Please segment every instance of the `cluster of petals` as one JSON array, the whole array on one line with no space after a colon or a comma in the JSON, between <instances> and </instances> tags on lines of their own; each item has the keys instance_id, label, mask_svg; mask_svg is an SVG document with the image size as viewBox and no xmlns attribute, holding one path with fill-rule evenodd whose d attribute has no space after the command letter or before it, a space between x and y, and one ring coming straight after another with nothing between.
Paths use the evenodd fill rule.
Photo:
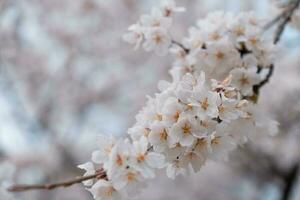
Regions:
<instances>
[{"instance_id":1,"label":"cluster of petals","mask_svg":"<svg viewBox=\"0 0 300 200\"><path fill-rule=\"evenodd\" d=\"M164 55L167 53L172 41L170 35L170 30L172 23L172 17L175 12L183 12L186 10L182 7L177 7L174 0L163 0L159 8L153 8L150 15L142 15L137 23L130 26L128 29L129 32L123 36L123 39L129 43L134 45L136 50L142 45L145 51L154 51L158 55Z\"/></svg>"},{"instance_id":2,"label":"cluster of petals","mask_svg":"<svg viewBox=\"0 0 300 200\"><path fill-rule=\"evenodd\" d=\"M255 93L254 89L266 76L265 71L273 64L274 48L271 41L263 38L261 34L262 22L254 17L253 13L244 13L237 15L220 12L209 14L206 18L199 20L196 27L190 28L188 37L183 39L182 45L174 45L170 48L171 40L166 31L170 26L172 13L185 10L182 8L178 8L173 1L165 1L159 9L153 9L151 15L143 15L139 22L131 26L124 39L138 46L142 43L145 50L154 50L158 52L167 50L176 55L174 65L170 71L172 81L159 81L159 92L153 97L149 97L145 107L136 115L136 123L128 131L129 139L116 139L112 137L101 136L99 140L99 149L93 153L91 161L78 167L86 171L86 175L91 175L103 170L106 176L83 182L96 200L126 198L138 194L145 185L146 179L154 178L157 170L164 168L168 177L173 178L190 170L198 172L207 160L224 160L228 159L228 153L252 139L258 134L266 133L273 134L277 131L277 123L263 115L252 98ZM160 40L165 42L158 44L154 38L160 34L165 35Z\"/></svg>"}]
</instances>

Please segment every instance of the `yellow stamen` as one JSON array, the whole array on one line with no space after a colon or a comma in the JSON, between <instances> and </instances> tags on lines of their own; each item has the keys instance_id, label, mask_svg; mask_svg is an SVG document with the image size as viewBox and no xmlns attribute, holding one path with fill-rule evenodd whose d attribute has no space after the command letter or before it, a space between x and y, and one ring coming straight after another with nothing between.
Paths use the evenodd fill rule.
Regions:
<instances>
[{"instance_id":1,"label":"yellow stamen","mask_svg":"<svg viewBox=\"0 0 300 200\"><path fill-rule=\"evenodd\" d=\"M156 114L155 119L159 121L162 121L162 115L160 114Z\"/></svg>"},{"instance_id":2,"label":"yellow stamen","mask_svg":"<svg viewBox=\"0 0 300 200\"><path fill-rule=\"evenodd\" d=\"M219 33L218 32L214 32L209 35L210 37L210 39L215 40L219 40L221 37Z\"/></svg>"},{"instance_id":3,"label":"yellow stamen","mask_svg":"<svg viewBox=\"0 0 300 200\"><path fill-rule=\"evenodd\" d=\"M185 135L189 135L191 132L191 126L189 124L185 123L184 127L182 127L183 132Z\"/></svg>"},{"instance_id":4,"label":"yellow stamen","mask_svg":"<svg viewBox=\"0 0 300 200\"><path fill-rule=\"evenodd\" d=\"M132 172L128 172L127 175L127 180L130 182L135 180L136 178L136 174Z\"/></svg>"},{"instance_id":5,"label":"yellow stamen","mask_svg":"<svg viewBox=\"0 0 300 200\"><path fill-rule=\"evenodd\" d=\"M118 154L117 153L116 159L116 163L118 166L122 166L123 164L123 158Z\"/></svg>"},{"instance_id":6,"label":"yellow stamen","mask_svg":"<svg viewBox=\"0 0 300 200\"><path fill-rule=\"evenodd\" d=\"M219 51L218 51L215 55L218 60L221 60L225 58L225 54L223 52Z\"/></svg>"},{"instance_id":7,"label":"yellow stamen","mask_svg":"<svg viewBox=\"0 0 300 200\"><path fill-rule=\"evenodd\" d=\"M212 145L216 145L220 144L221 141L220 140L221 136L216 136L211 142Z\"/></svg>"},{"instance_id":8,"label":"yellow stamen","mask_svg":"<svg viewBox=\"0 0 300 200\"><path fill-rule=\"evenodd\" d=\"M250 84L248 78L248 77L243 74L241 79L239 81L242 85L246 85Z\"/></svg>"},{"instance_id":9,"label":"yellow stamen","mask_svg":"<svg viewBox=\"0 0 300 200\"><path fill-rule=\"evenodd\" d=\"M176 122L178 121L180 113L179 111L176 111L175 115L173 116Z\"/></svg>"},{"instance_id":10,"label":"yellow stamen","mask_svg":"<svg viewBox=\"0 0 300 200\"><path fill-rule=\"evenodd\" d=\"M160 133L160 140L164 140L163 141L167 140L168 135L165 129Z\"/></svg>"},{"instance_id":11,"label":"yellow stamen","mask_svg":"<svg viewBox=\"0 0 300 200\"><path fill-rule=\"evenodd\" d=\"M140 163L145 161L145 154L139 154L137 157L137 161Z\"/></svg>"},{"instance_id":12,"label":"yellow stamen","mask_svg":"<svg viewBox=\"0 0 300 200\"><path fill-rule=\"evenodd\" d=\"M205 100L200 102L201 106L202 109L207 110L208 106L209 108L208 98L205 98Z\"/></svg>"}]
</instances>

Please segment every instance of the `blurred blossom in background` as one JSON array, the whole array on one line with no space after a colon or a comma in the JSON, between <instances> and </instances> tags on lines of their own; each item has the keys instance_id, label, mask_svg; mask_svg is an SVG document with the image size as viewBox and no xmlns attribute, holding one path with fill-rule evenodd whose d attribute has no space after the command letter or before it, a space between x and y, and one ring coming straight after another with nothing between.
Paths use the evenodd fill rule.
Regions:
<instances>
[{"instance_id":1,"label":"blurred blossom in background","mask_svg":"<svg viewBox=\"0 0 300 200\"><path fill-rule=\"evenodd\" d=\"M4 188L11 182L33 183L54 181L78 176L81 172L75 167L88 159L91 153L96 147L96 139L99 134L113 134L119 137L125 137L126 131L134 122L134 116L146 101L146 95L152 95L158 91L157 84L160 79L171 80L168 71L172 63L171 56L161 57L141 51L135 51L121 39L128 26L134 23L138 16L149 11L152 6L157 4L158 0L42 0L0 0L0 170L0 200L45 200L58 199L87 200L92 198L80 184L67 189L60 189L53 191L38 191L9 195ZM260 100L260 107L280 122L280 134L273 138L259 140L256 144L250 144L231 155L239 161L223 163L210 162L204 166L200 173L178 178L174 181L168 179L163 176L154 180L142 195L142 199L239 200L253 200L257 199L272 200L280 200L291 170L299 164L300 156L300 55L300 33L298 28L292 24L285 30L274 74L270 82L263 90ZM177 0L178 4L186 7L187 12L175 18L176 22L171 34L179 41L187 32L188 27L194 25L195 21L211 11L220 10L237 12L250 10L260 17L266 17L266 22L274 18L278 13L273 0ZM298 182L294 183L292 200L300 200L300 177L298 172Z\"/></svg>"}]
</instances>

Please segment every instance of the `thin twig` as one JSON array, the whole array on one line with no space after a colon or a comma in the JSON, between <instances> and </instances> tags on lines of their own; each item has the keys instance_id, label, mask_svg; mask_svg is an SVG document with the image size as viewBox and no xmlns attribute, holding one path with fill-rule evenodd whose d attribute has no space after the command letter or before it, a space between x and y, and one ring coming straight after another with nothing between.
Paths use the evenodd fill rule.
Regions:
<instances>
[{"instance_id":1,"label":"thin twig","mask_svg":"<svg viewBox=\"0 0 300 200\"><path fill-rule=\"evenodd\" d=\"M264 29L265 31L270 28L277 23L280 22L276 30L273 43L276 44L279 42L285 28L288 23L289 23L294 12L299 6L300 4L300 0L291 0L284 11L281 13L271 21L264 26ZM274 65L271 65L269 68L268 74L267 74L265 79L257 85L253 86L254 98L256 101L259 94L259 90L267 83L268 83L273 73L274 69Z\"/></svg>"},{"instance_id":2,"label":"thin twig","mask_svg":"<svg viewBox=\"0 0 300 200\"><path fill-rule=\"evenodd\" d=\"M297 175L300 169L298 168L300 168L299 164L296 164L289 172L284 179L285 184L283 193L282 194L281 200L289 200L291 198L292 194L292 192L297 181Z\"/></svg>"},{"instance_id":3,"label":"thin twig","mask_svg":"<svg viewBox=\"0 0 300 200\"><path fill-rule=\"evenodd\" d=\"M286 25L290 22L292 16L295 11L299 6L300 4L300 0L291 0L289 6L282 12L282 16L277 20L279 21L281 20L280 24L278 26L276 31L274 40L274 44L277 44L279 41L284 30Z\"/></svg>"},{"instance_id":4,"label":"thin twig","mask_svg":"<svg viewBox=\"0 0 300 200\"><path fill-rule=\"evenodd\" d=\"M30 185L26 184L14 185L8 188L7 190L11 192L19 192L33 190L50 190L61 187L69 187L75 184L81 183L87 180L96 179L94 178L101 179L105 179L106 177L106 173L102 170L92 175L86 176L84 176L70 180L56 183L50 184L36 184Z\"/></svg>"},{"instance_id":5,"label":"thin twig","mask_svg":"<svg viewBox=\"0 0 300 200\"><path fill-rule=\"evenodd\" d=\"M185 47L184 46L184 45L179 42L178 42L174 40L172 40L171 43L176 45L182 48L185 52L186 53L188 54L190 50Z\"/></svg>"},{"instance_id":6,"label":"thin twig","mask_svg":"<svg viewBox=\"0 0 300 200\"><path fill-rule=\"evenodd\" d=\"M268 74L266 76L264 80L263 80L258 84L253 86L253 91L256 96L260 95L259 94L260 89L267 83L268 83L270 79L273 74L274 70L274 65L272 64L269 68Z\"/></svg>"}]
</instances>

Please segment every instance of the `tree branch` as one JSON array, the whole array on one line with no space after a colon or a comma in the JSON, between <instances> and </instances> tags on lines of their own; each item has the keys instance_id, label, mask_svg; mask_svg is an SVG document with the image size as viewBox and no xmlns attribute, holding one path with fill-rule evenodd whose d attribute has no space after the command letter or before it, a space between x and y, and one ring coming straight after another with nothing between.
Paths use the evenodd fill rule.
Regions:
<instances>
[{"instance_id":1,"label":"tree branch","mask_svg":"<svg viewBox=\"0 0 300 200\"><path fill-rule=\"evenodd\" d=\"M178 42L174 40L172 40L171 43L176 45L182 48L185 52L186 53L188 54L190 50L184 47L184 45L179 42Z\"/></svg>"},{"instance_id":2,"label":"tree branch","mask_svg":"<svg viewBox=\"0 0 300 200\"><path fill-rule=\"evenodd\" d=\"M104 179L106 178L106 174L103 170L99 170L99 171L92 175L86 176L84 176L70 180L51 184L37 184L29 185L25 184L15 185L12 186L7 189L10 192L19 192L33 190L51 190L56 188L65 187L69 187L75 184L81 183L87 180L96 179Z\"/></svg>"},{"instance_id":3,"label":"tree branch","mask_svg":"<svg viewBox=\"0 0 300 200\"><path fill-rule=\"evenodd\" d=\"M264 26L264 30L266 31L267 30L276 24L279 23L279 24L276 30L274 40L274 44L277 44L279 41L284 30L286 25L290 22L292 16L295 11L299 6L300 4L300 0L290 0L290 1L281 13L271 21Z\"/></svg>"},{"instance_id":4,"label":"tree branch","mask_svg":"<svg viewBox=\"0 0 300 200\"><path fill-rule=\"evenodd\" d=\"M288 4L287 6L282 13L281 13L271 21L264 26L264 29L265 31L270 28L277 23L280 22L276 30L274 38L273 43L276 44L279 42L285 28L288 23L289 23L294 12L299 6L300 4L300 0L291 0ZM260 89L267 83L268 83L273 73L274 69L274 65L272 65L269 67L269 71L265 79L261 82L253 87L254 97L250 97L252 98L256 101L259 94Z\"/></svg>"},{"instance_id":5,"label":"tree branch","mask_svg":"<svg viewBox=\"0 0 300 200\"><path fill-rule=\"evenodd\" d=\"M282 20L277 29L274 40L274 44L278 43L284 30L285 26L289 23L294 12L299 6L300 2L300 0L291 0L289 5L287 9L283 12Z\"/></svg>"},{"instance_id":6,"label":"tree branch","mask_svg":"<svg viewBox=\"0 0 300 200\"><path fill-rule=\"evenodd\" d=\"M256 96L260 95L259 94L260 89L267 83L268 83L270 79L273 74L274 70L274 65L272 65L274 64L270 65L268 73L265 78L266 79L262 80L259 84L253 86L253 91Z\"/></svg>"},{"instance_id":7,"label":"tree branch","mask_svg":"<svg viewBox=\"0 0 300 200\"><path fill-rule=\"evenodd\" d=\"M295 184L296 184L298 171L299 171L299 164L296 164L290 171L286 176L284 179L285 183L285 184L281 199L284 200L289 200L291 198L292 192L293 189Z\"/></svg>"}]
</instances>

